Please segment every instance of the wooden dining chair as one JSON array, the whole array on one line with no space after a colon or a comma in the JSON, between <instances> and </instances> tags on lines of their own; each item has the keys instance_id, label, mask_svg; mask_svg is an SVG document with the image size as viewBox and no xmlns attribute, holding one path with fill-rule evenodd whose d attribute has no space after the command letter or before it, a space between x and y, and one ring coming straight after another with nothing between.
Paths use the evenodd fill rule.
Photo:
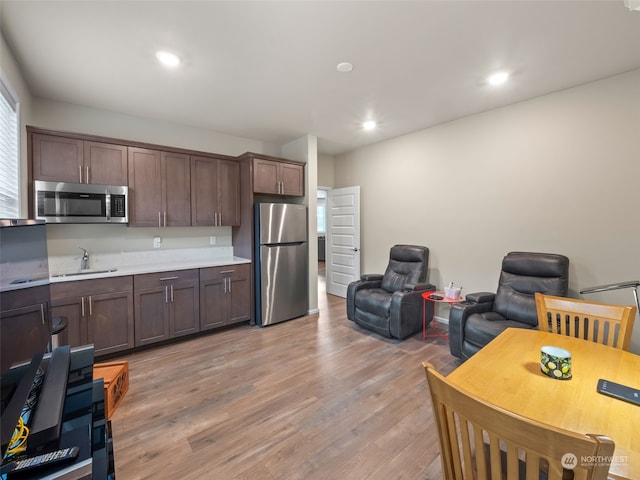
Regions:
<instances>
[{"instance_id":1,"label":"wooden dining chair","mask_svg":"<svg viewBox=\"0 0 640 480\"><path fill-rule=\"evenodd\" d=\"M576 433L540 423L505 410L497 406L473 397L462 389L450 383L429 362L423 362L431 397L433 411L439 435L442 470L442 477L446 480L495 480L499 479L516 480L566 480L606 480L615 443L606 436ZM548 408L569 408L550 404Z\"/></svg>"},{"instance_id":2,"label":"wooden dining chair","mask_svg":"<svg viewBox=\"0 0 640 480\"><path fill-rule=\"evenodd\" d=\"M538 320L538 328L549 332L581 338L628 351L630 344L633 326L636 314L636 307L589 302L571 298L551 296L538 293L535 293L535 297Z\"/></svg>"}]
</instances>

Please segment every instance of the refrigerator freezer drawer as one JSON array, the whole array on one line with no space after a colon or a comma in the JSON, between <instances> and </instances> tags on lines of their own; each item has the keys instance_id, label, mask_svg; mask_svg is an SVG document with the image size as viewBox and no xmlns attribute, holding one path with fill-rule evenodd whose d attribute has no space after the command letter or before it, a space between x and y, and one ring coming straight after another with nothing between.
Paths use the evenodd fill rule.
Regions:
<instances>
[{"instance_id":1,"label":"refrigerator freezer drawer","mask_svg":"<svg viewBox=\"0 0 640 480\"><path fill-rule=\"evenodd\" d=\"M260 308L260 324L264 326L308 314L308 247L306 242L293 245L260 246L260 281L261 285Z\"/></svg>"}]
</instances>

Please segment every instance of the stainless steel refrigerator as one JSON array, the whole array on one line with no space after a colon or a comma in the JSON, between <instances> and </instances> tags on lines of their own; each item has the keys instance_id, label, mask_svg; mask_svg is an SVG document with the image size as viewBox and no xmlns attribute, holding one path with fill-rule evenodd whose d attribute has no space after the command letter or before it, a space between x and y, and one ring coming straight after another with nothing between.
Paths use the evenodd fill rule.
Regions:
<instances>
[{"instance_id":1,"label":"stainless steel refrigerator","mask_svg":"<svg viewBox=\"0 0 640 480\"><path fill-rule=\"evenodd\" d=\"M308 254L307 231L307 209L305 205L278 203L257 203L255 207L255 226L256 270L255 274L256 288L256 323L262 327L308 314Z\"/></svg>"}]
</instances>

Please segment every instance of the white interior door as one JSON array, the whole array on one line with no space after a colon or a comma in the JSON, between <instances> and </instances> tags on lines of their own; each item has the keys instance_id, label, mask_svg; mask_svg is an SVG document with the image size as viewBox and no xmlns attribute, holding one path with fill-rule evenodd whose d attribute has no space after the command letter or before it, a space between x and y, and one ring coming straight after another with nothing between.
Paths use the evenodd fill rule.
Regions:
<instances>
[{"instance_id":1,"label":"white interior door","mask_svg":"<svg viewBox=\"0 0 640 480\"><path fill-rule=\"evenodd\" d=\"M327 204L326 266L326 285L327 293L346 298L347 287L349 283L360 279L360 186L348 187L330 190L328 195Z\"/></svg>"}]
</instances>

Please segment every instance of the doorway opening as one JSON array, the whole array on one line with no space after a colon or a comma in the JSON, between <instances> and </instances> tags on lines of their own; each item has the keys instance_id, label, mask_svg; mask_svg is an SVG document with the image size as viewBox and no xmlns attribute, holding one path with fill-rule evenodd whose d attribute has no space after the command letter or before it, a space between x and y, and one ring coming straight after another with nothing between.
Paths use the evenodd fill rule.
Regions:
<instances>
[{"instance_id":1,"label":"doorway opening","mask_svg":"<svg viewBox=\"0 0 640 480\"><path fill-rule=\"evenodd\" d=\"M318 186L317 189L317 225L318 247L318 295L319 299L323 299L326 295L326 245L327 223L327 200L330 188Z\"/></svg>"}]
</instances>

